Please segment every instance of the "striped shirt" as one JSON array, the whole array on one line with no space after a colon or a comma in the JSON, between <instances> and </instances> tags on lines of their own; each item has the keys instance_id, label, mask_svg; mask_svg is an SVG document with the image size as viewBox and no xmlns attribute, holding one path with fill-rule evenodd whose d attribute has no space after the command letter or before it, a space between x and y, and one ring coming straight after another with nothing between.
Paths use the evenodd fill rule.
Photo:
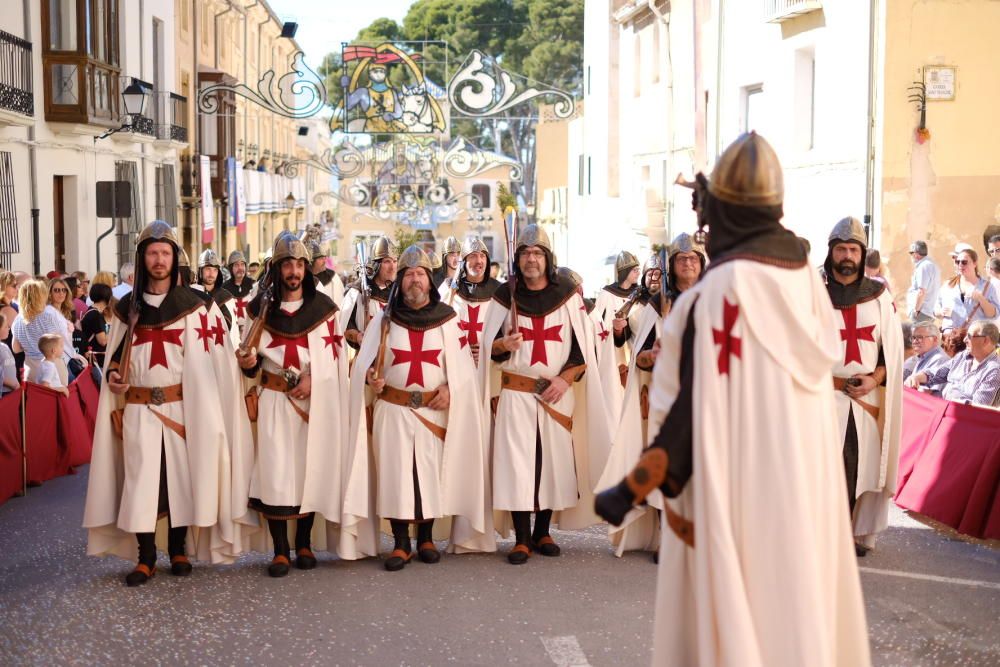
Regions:
<instances>
[{"instance_id":1,"label":"striped shirt","mask_svg":"<svg viewBox=\"0 0 1000 667\"><path fill-rule=\"evenodd\" d=\"M45 357L38 348L39 339L46 334L56 334L66 338L68 333L67 321L53 306L46 306L45 310L30 322L25 321L23 315L19 314L15 319L12 326L13 337L18 341L28 358L39 360Z\"/></svg>"},{"instance_id":2,"label":"striped shirt","mask_svg":"<svg viewBox=\"0 0 1000 667\"><path fill-rule=\"evenodd\" d=\"M941 365L932 374L928 374L928 385L944 385L941 395L945 399L962 403L992 406L1000 388L1000 358L995 351L977 364L969 349L958 354L947 363Z\"/></svg>"}]
</instances>

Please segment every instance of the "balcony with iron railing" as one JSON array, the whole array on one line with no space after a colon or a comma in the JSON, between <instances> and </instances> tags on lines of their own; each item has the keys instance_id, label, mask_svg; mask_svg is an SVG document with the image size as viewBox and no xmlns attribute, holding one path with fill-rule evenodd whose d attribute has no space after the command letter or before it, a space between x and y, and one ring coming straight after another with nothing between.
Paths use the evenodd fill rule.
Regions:
<instances>
[{"instance_id":1,"label":"balcony with iron railing","mask_svg":"<svg viewBox=\"0 0 1000 667\"><path fill-rule=\"evenodd\" d=\"M764 7L763 12L765 21L775 23L779 23L793 18L800 15L822 9L822 4L821 0L763 0Z\"/></svg>"},{"instance_id":2,"label":"balcony with iron railing","mask_svg":"<svg viewBox=\"0 0 1000 667\"><path fill-rule=\"evenodd\" d=\"M32 75L32 44L21 38L0 30L0 109L30 117L34 115L33 80Z\"/></svg>"},{"instance_id":3,"label":"balcony with iron railing","mask_svg":"<svg viewBox=\"0 0 1000 667\"><path fill-rule=\"evenodd\" d=\"M169 91L155 91L152 95L152 101L153 117L156 126L155 135L158 140L188 143L187 113L188 114L187 98Z\"/></svg>"}]
</instances>

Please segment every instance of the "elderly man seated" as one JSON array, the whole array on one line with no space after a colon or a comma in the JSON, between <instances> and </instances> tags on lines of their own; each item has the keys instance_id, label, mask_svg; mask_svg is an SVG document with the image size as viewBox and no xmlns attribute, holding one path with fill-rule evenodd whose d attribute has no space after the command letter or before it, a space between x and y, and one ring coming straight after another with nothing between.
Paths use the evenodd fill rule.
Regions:
<instances>
[{"instance_id":1,"label":"elderly man seated","mask_svg":"<svg viewBox=\"0 0 1000 667\"><path fill-rule=\"evenodd\" d=\"M927 384L932 387L943 385L941 396L946 399L962 403L991 406L995 404L1000 383L1000 360L997 353L997 346L1000 341L1000 330L992 321L980 320L972 323L966 336L967 349L941 365L932 374L925 371L914 372L905 382L906 386L917 388Z\"/></svg>"},{"instance_id":2,"label":"elderly man seated","mask_svg":"<svg viewBox=\"0 0 1000 667\"><path fill-rule=\"evenodd\" d=\"M939 366L949 361L947 355L941 347L941 333L938 326L933 323L918 323L913 327L911 338L914 354L905 361L903 367L903 379L905 380L917 372L924 372L929 376L933 375Z\"/></svg>"}]
</instances>

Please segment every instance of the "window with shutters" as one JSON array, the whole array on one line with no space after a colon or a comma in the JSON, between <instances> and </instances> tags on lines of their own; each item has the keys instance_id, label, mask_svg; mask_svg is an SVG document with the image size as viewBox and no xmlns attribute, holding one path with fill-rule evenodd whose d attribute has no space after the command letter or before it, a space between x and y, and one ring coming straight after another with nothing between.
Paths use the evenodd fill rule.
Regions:
<instances>
[{"instance_id":1,"label":"window with shutters","mask_svg":"<svg viewBox=\"0 0 1000 667\"><path fill-rule=\"evenodd\" d=\"M15 199L14 176L10 152L0 151L0 269L11 270L13 254L20 253Z\"/></svg>"},{"instance_id":2,"label":"window with shutters","mask_svg":"<svg viewBox=\"0 0 1000 667\"><path fill-rule=\"evenodd\" d=\"M128 181L131 185L131 213L129 217L121 218L115 218L116 242L118 267L134 259L136 244L136 237L144 224L141 191L137 171L136 163L132 161L115 161L115 176L118 181Z\"/></svg>"},{"instance_id":3,"label":"window with shutters","mask_svg":"<svg viewBox=\"0 0 1000 667\"><path fill-rule=\"evenodd\" d=\"M155 177L155 218L167 222L173 227L177 227L177 190L173 165L161 165L156 168Z\"/></svg>"}]
</instances>

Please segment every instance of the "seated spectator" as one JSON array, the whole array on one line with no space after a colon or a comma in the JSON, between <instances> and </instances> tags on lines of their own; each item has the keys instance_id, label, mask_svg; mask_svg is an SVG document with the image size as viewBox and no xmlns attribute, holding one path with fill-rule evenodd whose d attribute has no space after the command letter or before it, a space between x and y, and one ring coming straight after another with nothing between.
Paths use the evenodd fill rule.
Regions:
<instances>
[{"instance_id":1,"label":"seated spectator","mask_svg":"<svg viewBox=\"0 0 1000 667\"><path fill-rule=\"evenodd\" d=\"M942 319L942 331L965 327L977 320L990 320L1000 315L1000 294L989 279L980 276L978 268L978 254L967 244L959 243L951 254L954 259L956 274L941 287L935 314Z\"/></svg>"},{"instance_id":2,"label":"seated spectator","mask_svg":"<svg viewBox=\"0 0 1000 667\"><path fill-rule=\"evenodd\" d=\"M978 320L971 325L967 337L967 348L931 373L923 371L915 372L905 381L906 386L916 388L942 386L940 394L945 399L962 403L989 406L995 405L1000 384L1000 360L997 353L997 347L1000 342L1000 330L993 322Z\"/></svg>"},{"instance_id":3,"label":"seated spectator","mask_svg":"<svg viewBox=\"0 0 1000 667\"><path fill-rule=\"evenodd\" d=\"M930 323L923 323L915 326L911 337L914 355L904 361L903 372L903 380L909 378L914 372L926 372L928 376L933 375L939 366L950 361L941 346L941 336L940 331L936 324Z\"/></svg>"},{"instance_id":4,"label":"seated spectator","mask_svg":"<svg viewBox=\"0 0 1000 667\"><path fill-rule=\"evenodd\" d=\"M5 315L0 314L0 397L18 388L19 385L17 377L16 364L13 353L10 348L3 340L7 338L10 330L10 324Z\"/></svg>"},{"instance_id":5,"label":"seated spectator","mask_svg":"<svg viewBox=\"0 0 1000 667\"><path fill-rule=\"evenodd\" d=\"M119 284L113 287L113 294L116 299L120 299L131 292L134 279L135 268L133 262L127 262L121 266L119 273Z\"/></svg>"}]
</instances>

